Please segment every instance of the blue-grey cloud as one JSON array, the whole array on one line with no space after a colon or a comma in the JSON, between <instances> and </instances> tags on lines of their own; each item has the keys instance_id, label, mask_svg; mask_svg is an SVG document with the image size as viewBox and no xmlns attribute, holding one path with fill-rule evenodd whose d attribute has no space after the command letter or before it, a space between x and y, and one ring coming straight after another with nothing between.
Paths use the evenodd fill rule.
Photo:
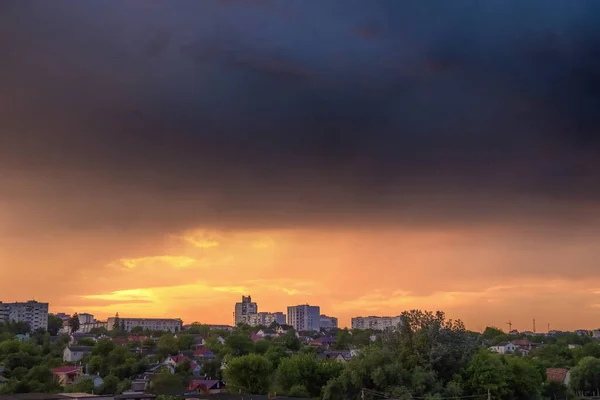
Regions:
<instances>
[{"instance_id":1,"label":"blue-grey cloud","mask_svg":"<svg viewBox=\"0 0 600 400\"><path fill-rule=\"evenodd\" d=\"M514 219L592 221L600 177L600 26L600 6L592 2L535 1L525 2L493 0L460 5L441 2L346 2L204 1L96 1L51 3L24 0L4 2L0 15L0 166L6 177L5 204L37 207L39 221L61 220L68 224L138 224L156 220L161 229L177 229L198 223L271 225L373 223L461 223ZM56 204L70 204L62 211Z\"/></svg>"}]
</instances>

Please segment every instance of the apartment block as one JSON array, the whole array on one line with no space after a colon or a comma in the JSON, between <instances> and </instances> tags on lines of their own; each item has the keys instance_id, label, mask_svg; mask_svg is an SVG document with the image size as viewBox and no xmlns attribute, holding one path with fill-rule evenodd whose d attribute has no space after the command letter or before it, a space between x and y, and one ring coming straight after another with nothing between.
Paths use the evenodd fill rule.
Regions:
<instances>
[{"instance_id":1,"label":"apartment block","mask_svg":"<svg viewBox=\"0 0 600 400\"><path fill-rule=\"evenodd\" d=\"M157 318L125 318L117 317L121 322L119 323L124 325L125 331L129 332L135 327L141 327L153 331L164 331L177 332L181 330L183 323L181 319ZM107 329L113 329L116 317L110 317L107 321Z\"/></svg>"},{"instance_id":2,"label":"apartment block","mask_svg":"<svg viewBox=\"0 0 600 400\"><path fill-rule=\"evenodd\" d=\"M34 300L25 302L5 303L0 302L0 320L8 322L24 322L28 324L33 332L38 329L48 330L48 303L41 303Z\"/></svg>"},{"instance_id":3,"label":"apartment block","mask_svg":"<svg viewBox=\"0 0 600 400\"><path fill-rule=\"evenodd\" d=\"M268 312L258 312L260 313L252 314L248 315L243 318L242 322L246 323L252 326L269 326L274 323L281 325L286 323L286 315L282 312L276 312L272 313Z\"/></svg>"},{"instance_id":4,"label":"apartment block","mask_svg":"<svg viewBox=\"0 0 600 400\"><path fill-rule=\"evenodd\" d=\"M287 310L287 323L297 331L320 331L320 306L312 306L305 304L306 305L289 306Z\"/></svg>"},{"instance_id":5,"label":"apartment block","mask_svg":"<svg viewBox=\"0 0 600 400\"><path fill-rule=\"evenodd\" d=\"M258 314L258 307L256 302L252 302L251 295L247 296L242 296L242 301L235 304L234 315L235 325L242 323L248 323L248 316L254 314Z\"/></svg>"},{"instance_id":6,"label":"apartment block","mask_svg":"<svg viewBox=\"0 0 600 400\"><path fill-rule=\"evenodd\" d=\"M396 316L392 317L388 316L370 316L366 317L356 317L351 319L351 325L352 329L361 329L365 330L368 329L381 331L389 329L396 329L401 322L400 316Z\"/></svg>"},{"instance_id":7,"label":"apartment block","mask_svg":"<svg viewBox=\"0 0 600 400\"><path fill-rule=\"evenodd\" d=\"M320 328L325 329L339 328L338 327L338 320L336 317L332 317L322 314L320 316Z\"/></svg>"}]
</instances>

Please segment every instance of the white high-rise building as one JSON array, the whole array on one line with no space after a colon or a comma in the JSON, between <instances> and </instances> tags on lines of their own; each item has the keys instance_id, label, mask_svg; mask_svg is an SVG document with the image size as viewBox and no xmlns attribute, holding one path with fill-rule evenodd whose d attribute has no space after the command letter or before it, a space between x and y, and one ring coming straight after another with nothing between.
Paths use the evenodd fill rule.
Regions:
<instances>
[{"instance_id":1,"label":"white high-rise building","mask_svg":"<svg viewBox=\"0 0 600 400\"><path fill-rule=\"evenodd\" d=\"M39 329L47 330L48 326L48 303L41 303L34 300L25 302L5 303L0 302L0 320L3 320L7 322L23 322L27 323L32 331Z\"/></svg>"},{"instance_id":2,"label":"white high-rise building","mask_svg":"<svg viewBox=\"0 0 600 400\"><path fill-rule=\"evenodd\" d=\"M323 314L321 315L320 316L320 328L328 329L337 328L338 328L338 319L335 317L331 317Z\"/></svg>"},{"instance_id":3,"label":"white high-rise building","mask_svg":"<svg viewBox=\"0 0 600 400\"><path fill-rule=\"evenodd\" d=\"M256 302L252 302L250 294L247 296L242 296L242 301L235 304L234 318L236 326L240 323L248 323L248 316L254 314L258 314L258 307Z\"/></svg>"},{"instance_id":4,"label":"white high-rise building","mask_svg":"<svg viewBox=\"0 0 600 400\"><path fill-rule=\"evenodd\" d=\"M393 317L387 316L379 317L381 316L369 316L367 317L356 317L351 319L351 325L352 329L360 329L364 330L369 329L381 331L388 329L396 329L400 325L401 321L401 317L397 316Z\"/></svg>"},{"instance_id":5,"label":"white high-rise building","mask_svg":"<svg viewBox=\"0 0 600 400\"><path fill-rule=\"evenodd\" d=\"M291 325L297 331L320 331L320 306L311 306L307 304L305 305L289 306L287 310L287 319L288 325Z\"/></svg>"},{"instance_id":6,"label":"white high-rise building","mask_svg":"<svg viewBox=\"0 0 600 400\"><path fill-rule=\"evenodd\" d=\"M81 313L77 315L80 323L80 325L87 324L92 324L95 320L94 315L86 313Z\"/></svg>"}]
</instances>

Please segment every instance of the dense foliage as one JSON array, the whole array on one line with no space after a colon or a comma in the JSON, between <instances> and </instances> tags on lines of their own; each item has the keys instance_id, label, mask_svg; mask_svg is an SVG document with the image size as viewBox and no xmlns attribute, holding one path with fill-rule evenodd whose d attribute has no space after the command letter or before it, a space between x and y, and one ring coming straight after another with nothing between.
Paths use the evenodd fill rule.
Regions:
<instances>
[{"instance_id":1,"label":"dense foliage","mask_svg":"<svg viewBox=\"0 0 600 400\"><path fill-rule=\"evenodd\" d=\"M167 400L182 394L193 379L206 378L222 380L229 391L236 393L281 395L329 400L364 400L385 398L414 399L462 398L522 400L533 399L567 399L600 392L600 344L590 337L572 334L527 337L531 342L540 343L529 352L500 355L487 350L489 346L518 339L524 335L510 335L497 328L489 327L481 334L467 331L461 321L448 320L442 312L423 312L415 310L403 313L398 329L382 332L342 329L318 333L296 332L291 328L285 334L256 338L256 332L267 327L238 326L231 332L196 324L178 333L149 332L138 326L127 333L119 321L110 329L95 328L93 337L79 337L75 343L70 335L56 336L61 327L56 317L50 316L48 332L29 332L28 325L20 323L0 324L0 375L8 380L0 386L0 393L57 392L61 391L112 394L130 389L131 380L154 365L159 365L147 390ZM59 386L50 369L64 365L63 351L70 341L72 345L90 346L91 350L80 363L90 375L65 388ZM192 370L191 361L186 361L169 370L163 363L169 356L186 353L192 358L201 334L203 347L213 355L205 359L196 359L200 372ZM546 381L546 368L570 368L570 387L559 381ZM68 321L69 332L77 332L79 319L75 316ZM101 376L103 383L94 388L93 375ZM326 345L309 343L315 339L329 338Z\"/></svg>"}]
</instances>

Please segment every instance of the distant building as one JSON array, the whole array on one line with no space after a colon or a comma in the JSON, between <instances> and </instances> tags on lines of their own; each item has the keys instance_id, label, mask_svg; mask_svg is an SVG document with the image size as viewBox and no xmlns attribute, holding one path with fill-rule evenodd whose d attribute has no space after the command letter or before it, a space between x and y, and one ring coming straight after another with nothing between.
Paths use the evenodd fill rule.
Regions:
<instances>
[{"instance_id":1,"label":"distant building","mask_svg":"<svg viewBox=\"0 0 600 400\"><path fill-rule=\"evenodd\" d=\"M311 306L307 304L305 305L289 306L287 309L287 324L293 327L297 332L306 331L320 331L320 306Z\"/></svg>"},{"instance_id":2,"label":"distant building","mask_svg":"<svg viewBox=\"0 0 600 400\"><path fill-rule=\"evenodd\" d=\"M94 315L86 313L80 313L82 314L78 314L80 325L86 324L90 324L94 322L95 320Z\"/></svg>"},{"instance_id":3,"label":"distant building","mask_svg":"<svg viewBox=\"0 0 600 400\"><path fill-rule=\"evenodd\" d=\"M235 324L236 326L240 323L246 323L248 316L254 314L258 314L258 307L256 302L252 302L250 294L249 296L242 296L242 301L235 304L234 316Z\"/></svg>"},{"instance_id":4,"label":"distant building","mask_svg":"<svg viewBox=\"0 0 600 400\"><path fill-rule=\"evenodd\" d=\"M320 316L320 328L330 329L333 328L338 328L338 320L336 317L332 317L322 314Z\"/></svg>"},{"instance_id":5,"label":"distant building","mask_svg":"<svg viewBox=\"0 0 600 400\"><path fill-rule=\"evenodd\" d=\"M93 348L89 346L67 346L63 352L63 361L70 363L74 363L82 360L86 355L90 354Z\"/></svg>"},{"instance_id":6,"label":"distant building","mask_svg":"<svg viewBox=\"0 0 600 400\"><path fill-rule=\"evenodd\" d=\"M396 329L400 325L401 321L401 317L397 316L393 317L387 316L379 317L381 316L369 316L367 317L356 317L351 319L351 325L352 329L360 329L364 330L368 329L381 331L389 329Z\"/></svg>"},{"instance_id":7,"label":"distant building","mask_svg":"<svg viewBox=\"0 0 600 400\"><path fill-rule=\"evenodd\" d=\"M494 346L489 347L489 350L495 352L499 354L509 354L514 353L517 348L517 346L510 342L501 342Z\"/></svg>"},{"instance_id":8,"label":"distant building","mask_svg":"<svg viewBox=\"0 0 600 400\"><path fill-rule=\"evenodd\" d=\"M277 312L273 313L267 312L259 312L259 313L243 316L242 322L246 323L252 326L269 326L274 323L281 325L286 323L286 315L282 312Z\"/></svg>"},{"instance_id":9,"label":"distant building","mask_svg":"<svg viewBox=\"0 0 600 400\"><path fill-rule=\"evenodd\" d=\"M129 332L135 327L139 327L153 331L164 331L177 332L181 330L183 323L181 319L157 318L124 318L118 317L118 318L123 326L125 331ZM116 317L112 317L107 319L107 329L113 329Z\"/></svg>"},{"instance_id":10,"label":"distant building","mask_svg":"<svg viewBox=\"0 0 600 400\"><path fill-rule=\"evenodd\" d=\"M34 300L25 302L5 303L0 302L0 320L3 320L7 322L24 322L28 324L32 331L39 329L47 330L48 326L48 303L41 303Z\"/></svg>"}]
</instances>

